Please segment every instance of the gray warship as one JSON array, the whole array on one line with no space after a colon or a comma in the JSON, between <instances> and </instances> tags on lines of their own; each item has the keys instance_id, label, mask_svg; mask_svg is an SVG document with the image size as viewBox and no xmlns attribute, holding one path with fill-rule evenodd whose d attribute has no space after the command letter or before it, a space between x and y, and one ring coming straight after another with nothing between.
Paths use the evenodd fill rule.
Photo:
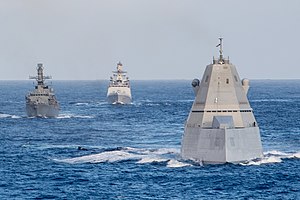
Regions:
<instances>
[{"instance_id":1,"label":"gray warship","mask_svg":"<svg viewBox=\"0 0 300 200\"><path fill-rule=\"evenodd\" d=\"M29 79L36 79L37 83L34 90L29 93L25 96L26 102L26 111L28 116L31 117L57 117L59 113L60 107L58 102L55 96L53 88L48 87L50 86L45 85L44 80L46 79L50 79L53 77L49 76L44 76L43 73L43 64L38 64L37 67L37 76L30 76Z\"/></svg>"},{"instance_id":2,"label":"gray warship","mask_svg":"<svg viewBox=\"0 0 300 200\"><path fill-rule=\"evenodd\" d=\"M114 76L110 77L110 82L108 88L107 95L107 99L108 103L113 104L130 104L132 100L131 93L130 82L128 77L126 74L127 72L122 70L123 65L119 62L117 65L117 71L113 71L113 75Z\"/></svg>"},{"instance_id":3,"label":"gray warship","mask_svg":"<svg viewBox=\"0 0 300 200\"><path fill-rule=\"evenodd\" d=\"M187 120L185 124L184 133L182 138L181 151L181 158L195 160L205 164L237 163L251 160L257 158L261 158L263 154L259 128L248 100L247 95L249 87L249 80L245 79L241 80L235 67L228 59L223 57L223 49L222 38L219 38L220 42L218 45L220 54L218 58L213 58L213 64L207 65L201 81L194 79L192 85L196 96Z\"/></svg>"}]
</instances>

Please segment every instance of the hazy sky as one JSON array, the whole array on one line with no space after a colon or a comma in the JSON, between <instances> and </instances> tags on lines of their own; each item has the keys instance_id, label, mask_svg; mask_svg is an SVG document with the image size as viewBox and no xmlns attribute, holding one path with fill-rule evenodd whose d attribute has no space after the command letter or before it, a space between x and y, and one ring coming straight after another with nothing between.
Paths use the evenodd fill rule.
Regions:
<instances>
[{"instance_id":1,"label":"hazy sky","mask_svg":"<svg viewBox=\"0 0 300 200\"><path fill-rule=\"evenodd\" d=\"M219 36L224 36L224 55L229 56L232 63L236 65L241 78L246 77L252 79L300 79L300 0L294 0L125 0L0 0L0 80L25 80L30 75L36 75L36 64L40 62L45 65L45 74L53 76L54 80L85 80L108 79L115 68L118 61L122 62L131 79L139 80L144 79L186 79L201 78L206 65L211 63L213 55L218 55L217 45Z\"/></svg>"}]
</instances>

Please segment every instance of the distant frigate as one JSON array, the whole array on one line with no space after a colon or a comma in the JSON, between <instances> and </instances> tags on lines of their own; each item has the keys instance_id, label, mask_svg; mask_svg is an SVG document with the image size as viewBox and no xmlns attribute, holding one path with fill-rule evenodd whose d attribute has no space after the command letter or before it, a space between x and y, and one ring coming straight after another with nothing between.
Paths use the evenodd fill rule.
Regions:
<instances>
[{"instance_id":1,"label":"distant frigate","mask_svg":"<svg viewBox=\"0 0 300 200\"><path fill-rule=\"evenodd\" d=\"M126 75L127 72L122 70L123 65L119 62L117 65L117 71L113 71L113 75L110 79L110 82L108 87L107 98L108 103L113 104L130 104L132 99L131 94L130 83L129 79Z\"/></svg>"},{"instance_id":2,"label":"distant frigate","mask_svg":"<svg viewBox=\"0 0 300 200\"><path fill-rule=\"evenodd\" d=\"M56 99L53 88L51 88L43 83L45 79L50 79L53 77L49 76L44 76L43 73L43 65L38 63L37 67L37 71L38 75L36 76L31 76L28 78L32 79L36 79L37 83L35 87L35 89L25 96L26 102L26 107L27 115L30 117L57 117L59 113L60 107L58 102Z\"/></svg>"},{"instance_id":3,"label":"distant frigate","mask_svg":"<svg viewBox=\"0 0 300 200\"><path fill-rule=\"evenodd\" d=\"M219 38L220 42L218 45L220 54L218 58L213 58L213 63L207 66L201 81L194 79L192 85L196 96L187 120L185 124L184 134L182 139L181 154L182 158L187 159L196 160L208 164L235 163L262 157L262 146L259 128L254 116L247 97L249 86L249 80L245 79L241 81L234 65L230 63L228 58L223 58L222 38Z\"/></svg>"}]
</instances>

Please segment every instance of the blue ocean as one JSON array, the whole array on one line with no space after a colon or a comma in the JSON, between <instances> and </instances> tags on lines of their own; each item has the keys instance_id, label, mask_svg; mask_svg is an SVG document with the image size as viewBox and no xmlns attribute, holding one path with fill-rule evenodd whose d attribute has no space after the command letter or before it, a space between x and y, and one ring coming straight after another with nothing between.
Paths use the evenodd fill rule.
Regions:
<instances>
[{"instance_id":1,"label":"blue ocean","mask_svg":"<svg viewBox=\"0 0 300 200\"><path fill-rule=\"evenodd\" d=\"M108 81L53 81L52 83L61 106L59 118L27 118L25 111L25 96L34 86L33 81L0 81L0 199L300 199L300 80L256 80L250 81L249 99L260 128L264 152L264 159L235 164L205 165L180 159L180 145L185 123L194 99L190 80L162 81L131 81L133 101L132 105L111 105L106 103L106 94Z\"/></svg>"}]
</instances>

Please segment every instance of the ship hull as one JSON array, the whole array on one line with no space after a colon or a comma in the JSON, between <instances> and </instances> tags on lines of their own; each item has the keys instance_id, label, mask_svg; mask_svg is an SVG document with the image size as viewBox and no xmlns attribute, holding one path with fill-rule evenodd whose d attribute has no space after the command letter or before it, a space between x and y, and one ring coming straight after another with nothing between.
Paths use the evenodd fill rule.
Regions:
<instances>
[{"instance_id":1,"label":"ship hull","mask_svg":"<svg viewBox=\"0 0 300 200\"><path fill-rule=\"evenodd\" d=\"M55 105L39 104L26 104L26 110L28 117L57 117L59 113L59 107Z\"/></svg>"},{"instance_id":2,"label":"ship hull","mask_svg":"<svg viewBox=\"0 0 300 200\"><path fill-rule=\"evenodd\" d=\"M130 104L131 102L131 97L128 95L126 95L114 93L115 94L109 94L107 97L107 102L110 104Z\"/></svg>"},{"instance_id":3,"label":"ship hull","mask_svg":"<svg viewBox=\"0 0 300 200\"><path fill-rule=\"evenodd\" d=\"M107 102L110 104L130 104L132 102L131 95L131 91L129 87L110 87L108 88L107 97Z\"/></svg>"},{"instance_id":4,"label":"ship hull","mask_svg":"<svg viewBox=\"0 0 300 200\"><path fill-rule=\"evenodd\" d=\"M185 132L182 140L181 155L183 159L190 159L194 160L199 161L205 164L212 164L235 163L239 163L244 161L248 161L257 158L261 158L263 154L262 151L262 147L259 129L258 127L241 128L231 129L206 129L195 127L185 127Z\"/></svg>"}]
</instances>

